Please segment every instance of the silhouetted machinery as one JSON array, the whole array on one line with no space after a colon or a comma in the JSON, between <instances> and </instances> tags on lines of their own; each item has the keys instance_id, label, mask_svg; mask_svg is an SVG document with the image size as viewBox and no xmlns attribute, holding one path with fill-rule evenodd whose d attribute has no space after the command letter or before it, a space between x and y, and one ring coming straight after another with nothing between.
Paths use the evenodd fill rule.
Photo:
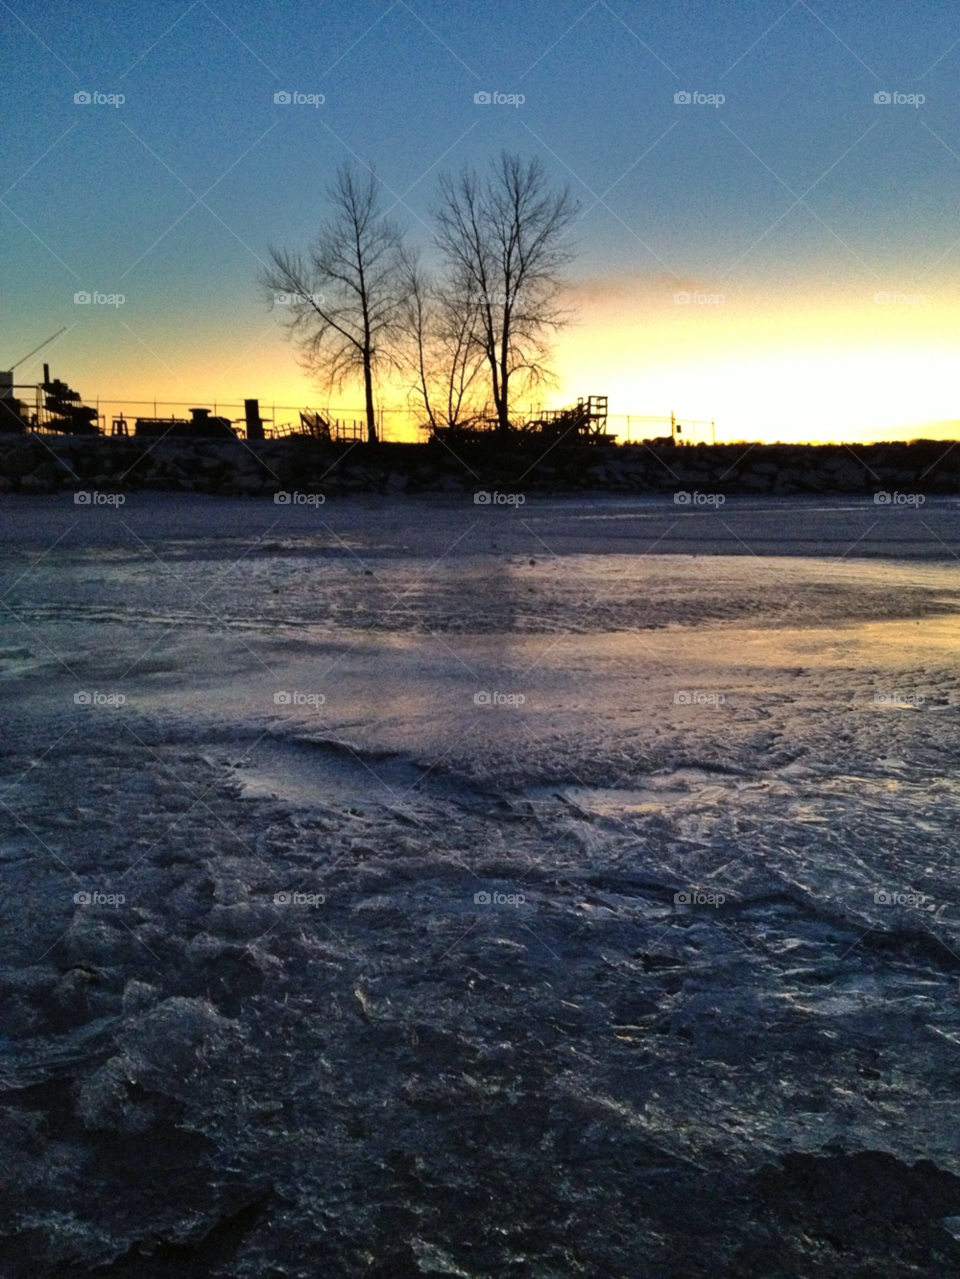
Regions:
<instances>
[{"instance_id":1,"label":"silhouetted machinery","mask_svg":"<svg viewBox=\"0 0 960 1279\"><path fill-rule=\"evenodd\" d=\"M579 398L576 404L557 410L550 410L527 422L520 430L526 433L531 433L549 442L558 441L591 443L602 440L611 440L617 438L607 434L608 396L589 396L586 400Z\"/></svg>"},{"instance_id":2,"label":"silhouetted machinery","mask_svg":"<svg viewBox=\"0 0 960 1279\"><path fill-rule=\"evenodd\" d=\"M520 426L510 426L511 436L548 443L589 444L615 440L616 436L607 433L608 396L590 396L585 399L581 396L575 404L561 409L544 411ZM472 442L489 441L499 434L499 424L496 417L470 421L469 425L436 428L432 433L435 438L447 441Z\"/></svg>"},{"instance_id":3,"label":"silhouetted machinery","mask_svg":"<svg viewBox=\"0 0 960 1279\"><path fill-rule=\"evenodd\" d=\"M14 390L13 371L0 371L0 432L8 433L13 432L23 432L27 424L23 414L23 409L21 400L13 394Z\"/></svg>"},{"instance_id":4,"label":"silhouetted machinery","mask_svg":"<svg viewBox=\"0 0 960 1279\"><path fill-rule=\"evenodd\" d=\"M301 433L312 438L338 442L351 442L360 441L365 438L366 430L365 423L354 419L350 421L338 419L328 420L318 412L300 411Z\"/></svg>"},{"instance_id":5,"label":"silhouetted machinery","mask_svg":"<svg viewBox=\"0 0 960 1279\"><path fill-rule=\"evenodd\" d=\"M199 439L235 439L236 435L230 420L224 417L212 416L210 410L205 408L191 408L191 420L173 418L155 418L137 417L135 427L135 436L154 438L165 437Z\"/></svg>"},{"instance_id":6,"label":"silhouetted machinery","mask_svg":"<svg viewBox=\"0 0 960 1279\"><path fill-rule=\"evenodd\" d=\"M100 435L98 410L82 404L80 395L59 379L49 379L49 365L44 364L44 380L42 384L45 411L42 424L46 429L62 433L81 435Z\"/></svg>"},{"instance_id":7,"label":"silhouetted machinery","mask_svg":"<svg viewBox=\"0 0 960 1279\"><path fill-rule=\"evenodd\" d=\"M330 423L318 412L300 411L301 433L316 439L332 440L332 436Z\"/></svg>"},{"instance_id":8,"label":"silhouetted machinery","mask_svg":"<svg viewBox=\"0 0 960 1279\"><path fill-rule=\"evenodd\" d=\"M67 330L63 327L11 366L9 370L0 371L0 432L23 432L31 425L35 425L42 415L41 398L41 387L28 384L16 384L14 380L14 370ZM33 421L31 422L28 405L24 400L14 395L14 390L29 390L34 393L36 405ZM45 380L48 379L48 368L45 364L44 369Z\"/></svg>"},{"instance_id":9,"label":"silhouetted machinery","mask_svg":"<svg viewBox=\"0 0 960 1279\"><path fill-rule=\"evenodd\" d=\"M82 403L81 396L60 379L50 379L49 365L43 364L43 381L39 384L15 384L13 370L60 334L56 333L7 371L0 372L0 430L22 432L28 429L83 435L99 435L99 410ZM13 395L16 390L31 391L33 406L24 398Z\"/></svg>"}]
</instances>

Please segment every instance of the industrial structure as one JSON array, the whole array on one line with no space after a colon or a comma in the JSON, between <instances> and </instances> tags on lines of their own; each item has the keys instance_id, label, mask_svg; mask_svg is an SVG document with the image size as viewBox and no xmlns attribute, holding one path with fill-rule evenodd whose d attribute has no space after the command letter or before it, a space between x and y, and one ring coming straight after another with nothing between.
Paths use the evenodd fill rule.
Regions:
<instances>
[{"instance_id":1,"label":"industrial structure","mask_svg":"<svg viewBox=\"0 0 960 1279\"><path fill-rule=\"evenodd\" d=\"M14 379L14 370L67 330L62 328L8 369L0 372L0 430L19 433L29 430L47 430L62 434L99 435L98 410L84 405L80 395L60 379L51 379L48 364L43 364L43 381L38 384L17 384ZM29 391L29 398L16 395L18 391Z\"/></svg>"},{"instance_id":2,"label":"industrial structure","mask_svg":"<svg viewBox=\"0 0 960 1279\"><path fill-rule=\"evenodd\" d=\"M80 395L59 379L51 379L48 365L44 364L44 381L35 385L14 384L12 371L0 373L0 403L3 413L3 429L7 431L46 430L62 434L96 435L100 433L97 423L99 415L96 409L83 404ZM16 390L33 392L29 399L15 395Z\"/></svg>"},{"instance_id":3,"label":"industrial structure","mask_svg":"<svg viewBox=\"0 0 960 1279\"><path fill-rule=\"evenodd\" d=\"M274 438L297 436L336 442L358 442L366 439L366 423L355 420L327 419L318 412L300 411L300 428L299 433L292 428L275 428Z\"/></svg>"},{"instance_id":4,"label":"industrial structure","mask_svg":"<svg viewBox=\"0 0 960 1279\"><path fill-rule=\"evenodd\" d=\"M236 435L230 420L224 417L212 416L208 408L191 408L191 419L137 417L134 435L155 438L170 436L193 439L235 439ZM113 419L112 434L128 434L127 424L122 416L118 419Z\"/></svg>"},{"instance_id":5,"label":"industrial structure","mask_svg":"<svg viewBox=\"0 0 960 1279\"><path fill-rule=\"evenodd\" d=\"M0 433L48 433L89 436L138 437L153 441L165 438L194 440L243 438L252 442L274 439L310 440L353 445L367 440L366 420L333 418L328 411L279 407L294 420L277 421L278 407L273 406L273 417L261 417L259 400L251 397L243 402L243 417L222 415L222 407L237 411L241 406L189 407L189 418L180 404L154 402L140 406L129 401L107 401L103 413L99 399L94 406L84 403L80 394L59 378L51 378L49 365L44 363L41 383L15 383L15 370L67 330L63 328L6 371L0 371ZM608 397L593 394L561 409L542 410L503 431L497 418L488 414L446 427L424 425L419 428L432 440L450 445L499 444L508 439L511 444L540 446L613 444L623 437L609 430ZM661 447L716 441L714 423L678 420L672 412L668 418L630 415L617 420L625 423L625 443ZM391 409L378 411L379 435L383 438L383 415ZM631 439L631 428L643 431L643 437Z\"/></svg>"},{"instance_id":6,"label":"industrial structure","mask_svg":"<svg viewBox=\"0 0 960 1279\"><path fill-rule=\"evenodd\" d=\"M190 418L175 416L164 417L156 415L156 404L153 416L135 416L129 421L124 412L115 413L110 419L109 433L106 427L106 416L96 407L84 404L80 395L60 379L51 379L48 365L44 363L42 383L15 383L14 368L0 372L0 433L46 433L95 436L106 434L116 437L134 436L156 440L164 437L192 439L234 439L239 436L234 424L243 423L246 440L255 441L270 438L309 438L337 443L360 441L366 437L365 423L329 418L316 411L301 409L299 429L290 424L266 427L273 420L260 417L259 400L255 398L244 400L244 418L230 419L204 407L190 407Z\"/></svg>"},{"instance_id":7,"label":"industrial structure","mask_svg":"<svg viewBox=\"0 0 960 1279\"><path fill-rule=\"evenodd\" d=\"M539 443L560 444L580 444L613 443L617 437L607 432L608 410L608 397L592 395L585 399L581 396L576 404L555 410L543 410L520 425L510 427L509 435L517 440L532 439ZM445 443L465 443L490 441L501 433L498 418L489 417L473 421L468 425L431 428L431 437Z\"/></svg>"}]
</instances>

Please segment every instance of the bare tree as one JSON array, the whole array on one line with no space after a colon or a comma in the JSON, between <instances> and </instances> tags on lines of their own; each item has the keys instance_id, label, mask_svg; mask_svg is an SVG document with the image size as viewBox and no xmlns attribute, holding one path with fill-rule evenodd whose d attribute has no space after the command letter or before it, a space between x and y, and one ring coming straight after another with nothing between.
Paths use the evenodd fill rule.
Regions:
<instances>
[{"instance_id":1,"label":"bare tree","mask_svg":"<svg viewBox=\"0 0 960 1279\"><path fill-rule=\"evenodd\" d=\"M414 256L404 255L404 301L401 311L401 322L406 338L403 368L412 378L412 398L432 428L464 425L482 410L477 398L486 357L479 329L480 307L470 298L468 289L431 279Z\"/></svg>"},{"instance_id":2,"label":"bare tree","mask_svg":"<svg viewBox=\"0 0 960 1279\"><path fill-rule=\"evenodd\" d=\"M468 288L470 298L478 307L477 330L488 368L499 432L509 432L511 395L517 385L523 391L549 378L549 338L567 319L557 304L562 285L560 271L573 255L561 241L578 208L568 188L551 190L544 164L537 158L525 163L519 156L502 153L484 180L467 166L455 177L441 177L439 202L434 212L438 229L437 238L453 278Z\"/></svg>"},{"instance_id":3,"label":"bare tree","mask_svg":"<svg viewBox=\"0 0 960 1279\"><path fill-rule=\"evenodd\" d=\"M396 363L392 344L397 335L400 303L402 234L398 228L384 217L379 185L374 175L363 176L351 165L342 166L327 194L333 210L306 256L296 251L270 249L271 266L261 273L260 281L276 303L291 307L290 329L299 341L305 367L332 391L355 379L363 383L368 442L377 442L374 384L375 373Z\"/></svg>"}]
</instances>

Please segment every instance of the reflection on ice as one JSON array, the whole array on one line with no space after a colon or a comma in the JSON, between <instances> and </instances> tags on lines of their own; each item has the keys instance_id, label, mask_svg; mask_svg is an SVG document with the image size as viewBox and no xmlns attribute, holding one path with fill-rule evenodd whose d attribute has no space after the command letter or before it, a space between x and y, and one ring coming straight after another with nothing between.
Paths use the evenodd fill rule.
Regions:
<instances>
[{"instance_id":1,"label":"reflection on ice","mask_svg":"<svg viewBox=\"0 0 960 1279\"><path fill-rule=\"evenodd\" d=\"M320 1201L337 1274L367 1254L367 1204L386 1205L386 1232L474 1214L477 1237L512 1237L521 1267L558 1211L573 1234L610 1231L596 1204L640 1204L636 1248L686 1230L689 1203L708 1198L724 1238L753 1228L742 1212L754 1192L789 1220L804 1186L913 1197L925 1231L957 1216L956 1048L960 1038L960 767L957 760L960 569L953 563L893 560L891 546L920 555L916 530L859 508L725 511L724 519L757 553L741 555L715 523L685 524L685 545L653 544L668 525L651 503L601 511L590 499L534 504L497 535L502 552L469 534L473 510L330 503L324 514L340 538L296 526L258 539L256 504L158 502L127 546L116 526L49 548L25 515L0 544L0 690L9 705L0 755L0 866L10 926L0 939L7 1111L3 1155L28 1190L8 1187L18 1230L81 1250L87 1270L106 1262L87 1240L109 1235L113 1257L140 1246L109 1218L112 1203L141 1192L148 1248L228 1228L282 1187L285 1239L315 1226ZM409 1266L481 1272L456 1249L431 1251L417 1235ZM30 1189L49 1167L59 1173L57 1215ZM76 904L78 888L125 896L123 909ZM78 689L123 694L123 704L76 703ZM924 511L948 540L956 507ZM554 1270L572 1273L567 1237L557 1239ZM629 1254L603 1272L647 1273ZM834 560L808 554L816 539L836 542ZM89 1169L120 1194L90 1194ZM249 1274L280 1269L255 1252ZM844 556L870 540L877 560Z\"/></svg>"}]
</instances>

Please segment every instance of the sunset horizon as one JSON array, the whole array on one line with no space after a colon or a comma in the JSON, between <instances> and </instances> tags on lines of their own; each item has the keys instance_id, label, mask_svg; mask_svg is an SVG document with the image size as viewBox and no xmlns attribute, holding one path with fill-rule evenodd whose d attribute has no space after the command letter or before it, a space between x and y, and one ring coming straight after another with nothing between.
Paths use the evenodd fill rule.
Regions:
<instances>
[{"instance_id":1,"label":"sunset horizon","mask_svg":"<svg viewBox=\"0 0 960 1279\"><path fill-rule=\"evenodd\" d=\"M0 0L4 150L0 205L0 1059L0 1279L894 1279L960 1276L960 894L960 11L955 0L523 0Z\"/></svg>"},{"instance_id":2,"label":"sunset horizon","mask_svg":"<svg viewBox=\"0 0 960 1279\"><path fill-rule=\"evenodd\" d=\"M564 282L573 322L554 336L554 386L524 402L555 409L591 392L608 395L612 414L712 419L719 439L862 442L953 431L960 405L952 368L960 332L957 248L960 238L960 144L951 141L958 108L945 88L957 55L938 42L935 12L899 32L897 86L881 56L888 26L863 24L850 39L800 1L766 21L722 19L717 58L684 57L694 33L663 15L642 35L604 3L544 20L554 33L547 52L516 19L513 57L492 77L513 88L488 102L477 32L448 12L444 33L399 3L355 29L334 19L335 39L317 69L285 48L281 35L255 19L244 35L202 7L164 28L128 31L120 48L94 23L83 33L81 58L50 57L49 40L28 21L13 22L14 181L5 196L9 289L0 338L7 366L62 326L68 332L17 375L33 382L44 358L89 401L239 402L245 399L350 412L362 394L324 394L301 368L285 335L283 308L267 306L256 280L273 244L309 244L325 216L323 172L346 160L375 173L385 202L414 247L433 257L430 214L439 174L486 163L503 147L544 161L555 183L567 183L580 209L565 238L575 253ZM584 42L598 61L576 94L563 96L553 73ZM437 80L416 92L402 56L422 36L436 49ZM67 224L43 194L55 173L90 213ZM232 112L232 78L216 70L225 57L258 89L240 116ZM384 100L356 96L389 46L392 62ZM378 389L378 407L393 413L404 406L404 389L387 378ZM586 146L577 124L586 110L597 145ZM609 94L612 68L620 68L621 100ZM66 39L76 20L63 11L56 26ZM26 112L39 82L44 110ZM277 92L291 78L313 92ZM118 215L125 223L119 237L107 231ZM183 143L164 131L176 119ZM414 124L429 103L428 128ZM78 312L79 293L95 300Z\"/></svg>"}]
</instances>

